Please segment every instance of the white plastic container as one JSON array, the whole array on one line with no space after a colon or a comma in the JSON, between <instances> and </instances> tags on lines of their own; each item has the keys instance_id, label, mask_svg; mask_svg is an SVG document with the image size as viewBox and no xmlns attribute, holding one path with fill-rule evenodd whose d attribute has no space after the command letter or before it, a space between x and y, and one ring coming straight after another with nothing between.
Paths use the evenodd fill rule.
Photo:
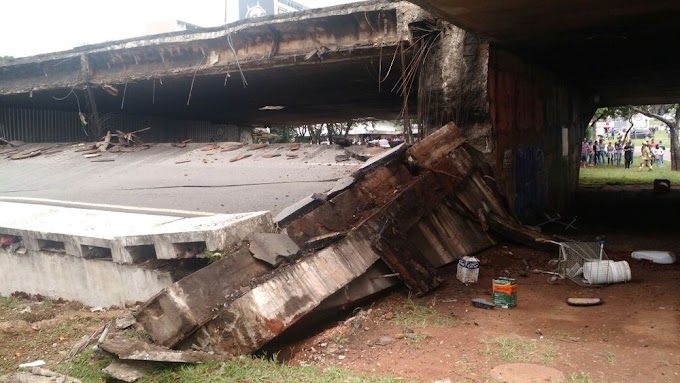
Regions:
<instances>
[{"instance_id":1,"label":"white plastic container","mask_svg":"<svg viewBox=\"0 0 680 383\"><path fill-rule=\"evenodd\" d=\"M631 253L631 257L635 259L640 259L649 260L655 263L660 264L672 264L676 262L676 257L674 253L667 251L640 250L642 251L635 251Z\"/></svg>"},{"instance_id":2,"label":"white plastic container","mask_svg":"<svg viewBox=\"0 0 680 383\"><path fill-rule=\"evenodd\" d=\"M602 260L600 261L591 261L583 263L583 271L584 279L591 284L604 284L626 282L630 281L632 277L631 269L627 261L621 261L617 262L609 260Z\"/></svg>"},{"instance_id":3,"label":"white plastic container","mask_svg":"<svg viewBox=\"0 0 680 383\"><path fill-rule=\"evenodd\" d=\"M480 263L479 258L466 256L459 260L457 268L457 272L456 276L459 281L466 284L477 283L478 279Z\"/></svg>"}]
</instances>

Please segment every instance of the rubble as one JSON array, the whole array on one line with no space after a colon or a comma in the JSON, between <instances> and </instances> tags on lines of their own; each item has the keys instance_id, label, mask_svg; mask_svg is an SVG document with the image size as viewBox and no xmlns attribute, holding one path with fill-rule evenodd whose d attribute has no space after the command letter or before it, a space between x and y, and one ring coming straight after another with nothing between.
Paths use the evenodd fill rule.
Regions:
<instances>
[{"instance_id":1,"label":"rubble","mask_svg":"<svg viewBox=\"0 0 680 383\"><path fill-rule=\"evenodd\" d=\"M254 352L310 313L340 302L346 304L394 284L384 276L397 276L415 293L421 295L434 290L442 283L436 268L494 245L491 231L534 246L547 246L535 240L548 238L539 232L522 226L511 213L480 159L481 154L465 143L465 138L455 125L449 124L410 148L400 145L369 161L351 177L339 180L331 192L314 194L282 211L274 220L286 234L256 234L250 237L250 252L245 246L167 288L144 304L135 316L157 344L180 349L196 349L229 356ZM295 263L282 263L280 259L296 255L299 247L305 251ZM349 287L345 299L335 296L341 289ZM369 287L376 278L381 281L380 287Z\"/></svg>"},{"instance_id":2,"label":"rubble","mask_svg":"<svg viewBox=\"0 0 680 383\"><path fill-rule=\"evenodd\" d=\"M215 359L215 356L207 353L195 351L179 351L167 349L163 347L157 346L138 340L119 338L107 339L99 345L101 349L115 355L124 360L164 362L171 363L199 363Z\"/></svg>"},{"instance_id":3,"label":"rubble","mask_svg":"<svg viewBox=\"0 0 680 383\"><path fill-rule=\"evenodd\" d=\"M254 257L268 263L273 266L278 266L284 261L292 262L300 251L299 247L285 234L267 233L254 233L249 239L250 243L249 248Z\"/></svg>"},{"instance_id":4,"label":"rubble","mask_svg":"<svg viewBox=\"0 0 680 383\"><path fill-rule=\"evenodd\" d=\"M6 376L0 376L0 383L81 383L80 380L46 369L38 367L33 367L26 371L22 371Z\"/></svg>"},{"instance_id":5,"label":"rubble","mask_svg":"<svg viewBox=\"0 0 680 383\"><path fill-rule=\"evenodd\" d=\"M130 360L126 361L120 360L114 360L111 364L102 370L106 374L110 377L121 381L130 383L135 382L154 370L158 367L153 362L139 361L134 361Z\"/></svg>"}]
</instances>

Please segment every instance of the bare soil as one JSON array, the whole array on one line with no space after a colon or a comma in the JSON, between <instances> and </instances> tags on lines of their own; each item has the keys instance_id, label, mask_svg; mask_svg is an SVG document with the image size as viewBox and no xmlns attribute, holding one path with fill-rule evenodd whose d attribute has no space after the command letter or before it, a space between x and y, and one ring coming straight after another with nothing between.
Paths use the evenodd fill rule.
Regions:
<instances>
[{"instance_id":1,"label":"bare soil","mask_svg":"<svg viewBox=\"0 0 680 383\"><path fill-rule=\"evenodd\" d=\"M580 240L591 241L597 236L606 238L606 252L611 259L628 261L632 270L633 281L600 288L585 288L567 280L549 285L547 275L529 273L526 278L519 274L525 268L524 259L534 268L550 270L548 263L557 253L547 253L508 243L502 243L478 255L482 263L478 284L464 285L455 279L455 266L444 267L441 272L446 281L442 288L425 297L413 297L401 286L348 315L283 346L279 355L283 362L293 365L337 366L376 376L388 375L421 382L449 379L453 382L487 382L492 367L509 362L531 362L557 368L574 382L680 382L680 264L660 265L630 259L630 251L644 249L679 250L677 214L660 224L654 209L672 203L661 211L671 211L680 205L677 198L659 200L644 194L642 202L633 199L622 203L617 197L622 191L615 190L593 199L591 194L580 195L578 203L584 211L602 210L602 216L585 214L577 221L578 231L563 232L559 227L548 228ZM0 375L14 370L18 364L44 358L50 367L67 357L70 348L84 335L91 335L112 319L127 311L120 309L96 312L74 303L22 299L15 301L0 301ZM515 277L518 282L518 304L517 308L485 310L473 307L470 302L474 297L492 300L491 280L501 276ZM596 297L604 299L604 305L590 307L571 307L564 301L570 297ZM608 215L604 214L620 205L626 207Z\"/></svg>"}]
</instances>

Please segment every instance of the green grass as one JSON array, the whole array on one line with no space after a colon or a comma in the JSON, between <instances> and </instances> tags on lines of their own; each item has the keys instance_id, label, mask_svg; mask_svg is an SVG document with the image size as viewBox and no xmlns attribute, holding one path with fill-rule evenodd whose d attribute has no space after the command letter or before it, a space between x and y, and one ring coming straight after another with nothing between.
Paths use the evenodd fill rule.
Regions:
<instances>
[{"instance_id":1,"label":"green grass","mask_svg":"<svg viewBox=\"0 0 680 383\"><path fill-rule=\"evenodd\" d=\"M501 337L492 339L491 341L482 341L486 344L486 348L479 353L483 355L497 355L506 362L530 362L537 349L536 343L515 338Z\"/></svg>"},{"instance_id":2,"label":"green grass","mask_svg":"<svg viewBox=\"0 0 680 383\"><path fill-rule=\"evenodd\" d=\"M607 351L606 352L605 350L604 355L607 361L610 365L612 365L616 364L616 357L614 353Z\"/></svg>"},{"instance_id":3,"label":"green grass","mask_svg":"<svg viewBox=\"0 0 680 383\"><path fill-rule=\"evenodd\" d=\"M666 161L662 167L655 166L651 172L646 169L638 171L640 163L640 157L635 157L631 169L625 169L624 167L604 166L581 168L579 176L579 184L584 186L595 185L652 185L655 178L669 179L672 185L680 183L680 172L671 171L671 166L670 161Z\"/></svg>"},{"instance_id":4,"label":"green grass","mask_svg":"<svg viewBox=\"0 0 680 383\"><path fill-rule=\"evenodd\" d=\"M579 372L581 373L575 373L570 376L567 380L568 383L603 383L605 382L599 379L593 380L595 379L590 378L589 374L584 372Z\"/></svg>"},{"instance_id":5,"label":"green grass","mask_svg":"<svg viewBox=\"0 0 680 383\"><path fill-rule=\"evenodd\" d=\"M16 308L18 304L18 300L16 298L9 296L11 297L4 297L0 296L0 308L5 308L12 309Z\"/></svg>"},{"instance_id":6,"label":"green grass","mask_svg":"<svg viewBox=\"0 0 680 383\"><path fill-rule=\"evenodd\" d=\"M436 304L436 295L429 303L423 302L416 302L409 296L402 306L394 310L395 316L393 320L395 324L410 328L437 327L449 327L456 325L454 318L439 312L434 307Z\"/></svg>"},{"instance_id":7,"label":"green grass","mask_svg":"<svg viewBox=\"0 0 680 383\"><path fill-rule=\"evenodd\" d=\"M160 364L158 369L138 381L140 383L172 383L176 382L191 383L263 383L267 382L278 383L389 383L403 383L404 380L391 377L373 377L363 376L351 370L331 367L324 370L313 367L296 367L280 364L270 359L246 357L244 356L228 362L209 362L197 365L184 364L180 365ZM95 354L89 348L70 362L66 362L57 367L58 371L79 379L84 383L104 382L105 377L101 370L111 362L110 358Z\"/></svg>"}]
</instances>

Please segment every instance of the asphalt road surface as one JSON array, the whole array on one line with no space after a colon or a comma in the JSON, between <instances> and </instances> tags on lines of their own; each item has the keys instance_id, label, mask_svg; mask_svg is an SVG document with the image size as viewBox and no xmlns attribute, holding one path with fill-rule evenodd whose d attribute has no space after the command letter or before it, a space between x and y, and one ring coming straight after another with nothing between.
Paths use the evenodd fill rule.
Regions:
<instances>
[{"instance_id":1,"label":"asphalt road surface","mask_svg":"<svg viewBox=\"0 0 680 383\"><path fill-rule=\"evenodd\" d=\"M21 160L10 160L7 154L8 148L0 147L0 200L8 198L39 198L66 201L220 213L233 213L269 210L275 215L285 207L313 193L329 190L337 179L347 176L363 164L356 160L336 162L334 156L345 153L341 147L322 145L305 145L296 151L290 151L291 144L276 144L257 150L242 149L226 152L218 150L203 151L204 144L191 144L185 148L176 148L166 144L158 144L146 150L130 153L105 153L99 157L87 159L68 143L60 152ZM31 144L19 147L22 151L30 148L51 146L56 144ZM229 160L241 154L251 154L251 157L234 162ZM260 157L266 153L282 155L274 158ZM290 159L286 154L299 156Z\"/></svg>"}]
</instances>

